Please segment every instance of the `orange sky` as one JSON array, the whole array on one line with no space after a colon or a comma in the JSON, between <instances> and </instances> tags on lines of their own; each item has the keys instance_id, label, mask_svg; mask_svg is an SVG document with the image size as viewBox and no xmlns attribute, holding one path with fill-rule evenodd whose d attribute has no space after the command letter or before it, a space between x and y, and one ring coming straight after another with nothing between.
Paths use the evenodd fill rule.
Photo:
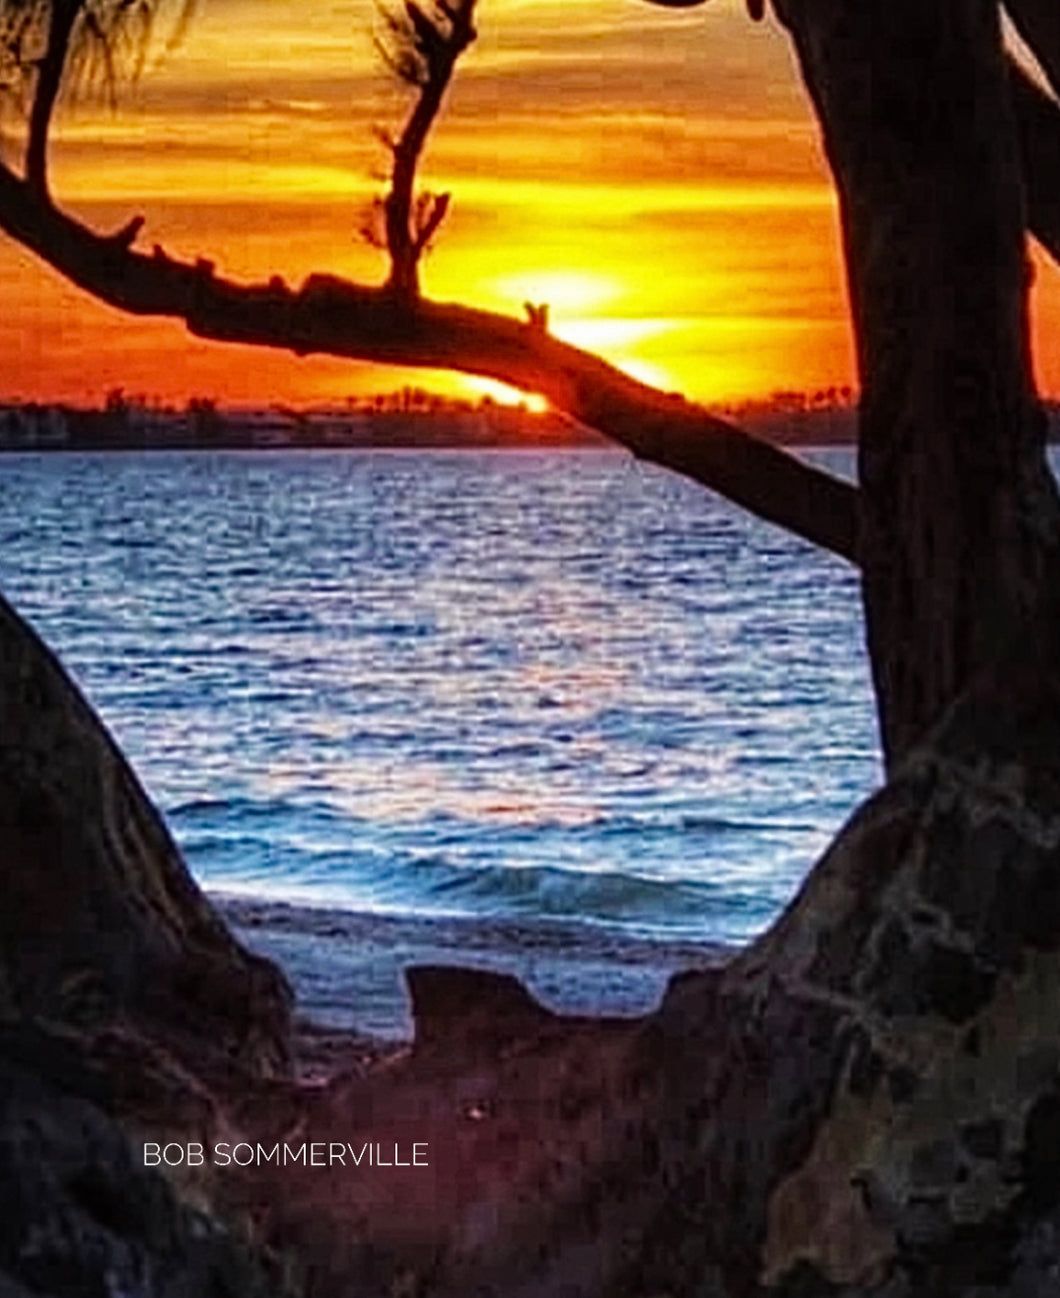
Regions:
<instances>
[{"instance_id":1,"label":"orange sky","mask_svg":"<svg viewBox=\"0 0 1060 1298\"><path fill-rule=\"evenodd\" d=\"M736 0L682 13L661 11L632 0L479 0L479 40L463 61L422 173L429 187L453 192L452 212L423 275L429 295L521 314L523 301L548 302L556 334L601 353L646 380L706 400L762 395L776 388L808 389L851 381L851 359L833 202L813 126L782 34L774 25L751 25ZM370 40L373 0L205 0L184 42L168 53L159 41L140 83L115 113L86 102L64 112L53 164L57 195L97 225L116 227L136 210L149 220L143 238L179 253L210 256L224 273L256 277L278 272L293 283L314 269L377 281L384 266L356 234L384 157L371 127L400 121L403 100L381 70ZM177 402L197 392L231 402L328 401L398 386L411 376L393 370L195 342L175 323L130 320L92 302L5 241L0 241L4 305L0 328L0 397L94 401L114 386ZM1035 293L1040 332L1060 336L1060 275L1042 266ZM1060 392L1060 352L1038 337L1038 362L1044 387ZM412 381L444 390L466 390L465 380L418 373Z\"/></svg>"}]
</instances>

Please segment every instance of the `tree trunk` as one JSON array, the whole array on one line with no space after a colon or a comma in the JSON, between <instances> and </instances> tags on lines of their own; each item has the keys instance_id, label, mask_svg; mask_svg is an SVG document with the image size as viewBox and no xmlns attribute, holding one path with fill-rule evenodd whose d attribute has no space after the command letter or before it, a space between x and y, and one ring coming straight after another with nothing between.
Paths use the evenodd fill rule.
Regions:
<instances>
[{"instance_id":1,"label":"tree trunk","mask_svg":"<svg viewBox=\"0 0 1060 1298\"><path fill-rule=\"evenodd\" d=\"M717 976L686 979L673 985L645 1040L661 1068L657 1123L647 1123L658 1167L627 1292L798 1298L934 1295L938 1298L1041 1298L1055 1293L1060 1244L1060 848L1060 677L1056 631L1060 514L1029 362L1023 187L995 3L984 0L777 0L818 111L838 188L863 394L859 454L863 523L859 542L869 643L890 781L853 817L775 926Z\"/></svg>"},{"instance_id":2,"label":"tree trunk","mask_svg":"<svg viewBox=\"0 0 1060 1298\"><path fill-rule=\"evenodd\" d=\"M982 669L1013 653L1054 660L1060 507L1045 459L1045 423L1035 396L1029 353L1023 185L996 5L992 0L865 0L855 5L832 0L788 0L779 7L796 43L804 77L818 111L839 194L862 392L859 463L863 504L860 546L868 638L886 760L892 769Z\"/></svg>"}]
</instances>

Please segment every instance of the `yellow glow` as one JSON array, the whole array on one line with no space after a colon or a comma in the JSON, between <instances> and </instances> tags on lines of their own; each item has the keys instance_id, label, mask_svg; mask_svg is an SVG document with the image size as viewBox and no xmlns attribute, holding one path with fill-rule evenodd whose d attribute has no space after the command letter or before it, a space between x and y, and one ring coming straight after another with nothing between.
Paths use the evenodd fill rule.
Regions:
<instances>
[{"instance_id":1,"label":"yellow glow","mask_svg":"<svg viewBox=\"0 0 1060 1298\"><path fill-rule=\"evenodd\" d=\"M672 389L675 385L672 378L672 371L647 361L632 357L624 357L616 362L621 369L635 379L647 385L664 390Z\"/></svg>"},{"instance_id":2,"label":"yellow glow","mask_svg":"<svg viewBox=\"0 0 1060 1298\"><path fill-rule=\"evenodd\" d=\"M490 379L473 376L453 375L454 379L463 390L474 396L487 397L501 405L516 406L521 405L536 413L542 413L548 409L548 402L537 394L526 394L508 385Z\"/></svg>"},{"instance_id":3,"label":"yellow glow","mask_svg":"<svg viewBox=\"0 0 1060 1298\"><path fill-rule=\"evenodd\" d=\"M553 332L562 340L584 349L602 352L633 348L647 340L660 338L681 325L679 321L667 320L615 318L602 317L595 319L577 319L558 323Z\"/></svg>"},{"instance_id":4,"label":"yellow glow","mask_svg":"<svg viewBox=\"0 0 1060 1298\"><path fill-rule=\"evenodd\" d=\"M621 283L603 274L571 270L541 270L506 276L487 283L486 288L502 299L527 302L536 306L543 303L549 304L550 316L601 307L618 296L621 290Z\"/></svg>"}]
</instances>

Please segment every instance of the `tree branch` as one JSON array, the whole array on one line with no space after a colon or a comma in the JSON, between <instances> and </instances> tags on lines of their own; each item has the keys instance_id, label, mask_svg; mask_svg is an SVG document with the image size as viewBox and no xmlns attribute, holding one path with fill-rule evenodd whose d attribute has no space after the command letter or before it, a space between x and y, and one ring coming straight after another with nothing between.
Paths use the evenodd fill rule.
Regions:
<instances>
[{"instance_id":1,"label":"tree branch","mask_svg":"<svg viewBox=\"0 0 1060 1298\"><path fill-rule=\"evenodd\" d=\"M1060 262L1060 107L1014 62L1010 60L1010 79L1024 174L1028 227L1055 261ZM1060 7L1055 0L1006 0L1006 7L1020 35L1037 58L1055 92L1060 90Z\"/></svg>"},{"instance_id":2,"label":"tree branch","mask_svg":"<svg viewBox=\"0 0 1060 1298\"><path fill-rule=\"evenodd\" d=\"M416 170L431 129L438 114L459 57L475 39L473 21L474 0L459 0L455 5L439 0L427 11L411 0L404 0L404 16L385 15L397 48L393 52L377 41L379 51L401 80L417 88L417 100L398 139L387 142L393 158L390 188L383 201L385 241L391 264L387 287L393 293L409 298L419 295L419 261L446 214L450 196L421 195L419 203L414 200Z\"/></svg>"},{"instance_id":3,"label":"tree branch","mask_svg":"<svg viewBox=\"0 0 1060 1298\"><path fill-rule=\"evenodd\" d=\"M1060 93L1060 7L1055 0L1005 0L1005 6L1021 37L1034 54L1047 75L1054 90Z\"/></svg>"},{"instance_id":4,"label":"tree branch","mask_svg":"<svg viewBox=\"0 0 1060 1298\"><path fill-rule=\"evenodd\" d=\"M1027 222L1030 230L1055 261L1060 261L1060 111L1055 102L1015 64L1010 63L1010 79L1024 174Z\"/></svg>"},{"instance_id":5,"label":"tree branch","mask_svg":"<svg viewBox=\"0 0 1060 1298\"><path fill-rule=\"evenodd\" d=\"M43 196L48 194L47 153L49 132L65 69L73 30L82 7L81 0L55 0L48 15L46 47L38 65L28 124L25 157L26 180Z\"/></svg>"},{"instance_id":6,"label":"tree branch","mask_svg":"<svg viewBox=\"0 0 1060 1298\"><path fill-rule=\"evenodd\" d=\"M709 487L755 514L855 563L859 520L856 489L682 400L643 385L602 360L559 341L527 323L483 310L406 298L325 275L313 275L295 292L276 276L266 284L242 285L216 276L211 262L184 263L168 257L158 246L150 257L129 247L129 226L108 239L62 212L0 164L0 228L93 297L128 313L180 319L198 337L355 359L454 370L491 377L524 390L542 393L559 409L630 449L634 454Z\"/></svg>"}]
</instances>

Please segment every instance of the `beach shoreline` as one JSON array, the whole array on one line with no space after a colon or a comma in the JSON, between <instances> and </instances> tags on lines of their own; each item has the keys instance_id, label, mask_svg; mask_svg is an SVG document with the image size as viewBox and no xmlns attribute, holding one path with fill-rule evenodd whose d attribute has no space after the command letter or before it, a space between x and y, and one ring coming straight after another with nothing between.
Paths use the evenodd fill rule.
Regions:
<instances>
[{"instance_id":1,"label":"beach shoreline","mask_svg":"<svg viewBox=\"0 0 1060 1298\"><path fill-rule=\"evenodd\" d=\"M657 1008L671 976L692 969L716 968L732 956L735 948L716 942L642 936L607 925L549 919L517 920L476 916L374 913L333 906L301 904L206 886L205 892L241 943L280 966L294 987L298 1016L325 1032L350 1033L387 1043L412 1040L412 1022L403 970L416 965L448 965L514 975L548 1008L562 1014L637 1017Z\"/></svg>"}]
</instances>

